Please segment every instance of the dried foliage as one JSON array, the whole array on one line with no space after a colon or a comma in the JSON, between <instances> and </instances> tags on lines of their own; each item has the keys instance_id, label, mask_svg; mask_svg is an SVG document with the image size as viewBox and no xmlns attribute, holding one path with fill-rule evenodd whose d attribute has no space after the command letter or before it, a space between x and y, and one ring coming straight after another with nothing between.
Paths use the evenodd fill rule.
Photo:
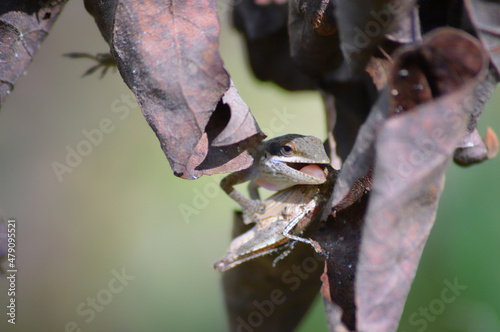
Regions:
<instances>
[{"instance_id":1,"label":"dried foliage","mask_svg":"<svg viewBox=\"0 0 500 332\"><path fill-rule=\"evenodd\" d=\"M448 163L452 160L466 167L494 157L498 151L498 139L490 128L483 141L476 128L477 121L499 79L500 61L500 3L486 0L443 1L377 0L314 0L310 1L234 0L233 22L246 42L249 62L257 78L273 82L287 90L317 90L321 92L327 114L328 144L333 165L343 164L338 175L328 180L322 203L312 206L315 218L307 217L308 234L324 257L301 242L274 267L275 254L258 257L224 272L223 280L231 330L290 331L299 323L321 286L330 331L396 331L425 243L433 225ZM134 93L148 122L156 134L174 173L182 178L195 179L203 175L232 172L249 167L252 162L251 153L264 137L249 109L238 93L222 63L218 50L220 30L216 0L186 1L104 1L85 0L86 8L95 19L125 82ZM0 7L0 94L2 103L27 65L63 6L65 1L3 1ZM234 237L250 230L237 214L234 223ZM98 63L91 71L106 67Z\"/></svg>"},{"instance_id":2,"label":"dried foliage","mask_svg":"<svg viewBox=\"0 0 500 332\"><path fill-rule=\"evenodd\" d=\"M59 1L43 0L37 1L33 0L29 1L3 0L0 4L0 107L5 100L8 94L14 89L14 85L17 80L24 72L27 66L32 60L34 54L49 31L62 9L66 1L63 0Z\"/></svg>"},{"instance_id":3,"label":"dried foliage","mask_svg":"<svg viewBox=\"0 0 500 332\"><path fill-rule=\"evenodd\" d=\"M193 179L205 174L231 172L248 166L252 161L248 151L264 137L245 103L241 100L222 63L218 48L218 38L220 31L216 2L208 0L204 1L166 2L159 1L141 2L129 1L113 3L85 0L87 10L93 15L104 37L108 43L124 80L134 93L148 122L156 134L175 174L184 178Z\"/></svg>"}]
</instances>

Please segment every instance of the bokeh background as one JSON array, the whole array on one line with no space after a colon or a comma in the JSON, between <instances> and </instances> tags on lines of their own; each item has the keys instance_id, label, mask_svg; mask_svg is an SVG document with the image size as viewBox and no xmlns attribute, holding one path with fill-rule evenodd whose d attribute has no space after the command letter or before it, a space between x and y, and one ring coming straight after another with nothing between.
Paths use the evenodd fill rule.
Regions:
<instances>
[{"instance_id":1,"label":"bokeh background","mask_svg":"<svg viewBox=\"0 0 500 332\"><path fill-rule=\"evenodd\" d=\"M232 210L238 206L215 187L223 176L204 177L196 181L180 180L173 175L156 138L135 104L126 105L121 96L132 96L117 72L99 80L97 75L81 78L82 73L93 64L86 60L74 60L63 57L64 53L79 51L93 53L108 51L93 21L84 9L82 1L70 1L64 10L30 66L0 111L0 211L7 218L17 218L17 322L15 326L6 323L7 280L0 279L0 331L65 331L66 324L73 321L84 331L227 331L220 274L212 268L212 263L223 255L230 241ZM466 169L450 166L435 225L428 242L401 321L400 331L459 331L492 332L500 330L500 158ZM245 61L242 41L229 24L229 6L220 3L222 25L221 54L234 82L262 128L271 136L294 132L326 138L322 105L318 93L289 93L270 84L255 81ZM83 130L92 131L107 117L114 129L75 167L59 181L52 167L53 162L65 163L68 146L74 149L84 139ZM113 270L135 277L101 309L89 323L84 321L91 316L77 314L77 308L104 289L113 278ZM484 135L487 125L500 132L500 90L496 91L479 122L480 132ZM321 300L317 299L309 314L300 326L299 331L327 332ZM466 286L451 303L444 303L440 296L447 286L446 281ZM293 116L284 126L273 126L271 119L284 111ZM181 207L192 207L198 212L187 217L182 215ZM129 114L113 111L124 105ZM194 200L201 192L208 200Z\"/></svg>"}]
</instances>

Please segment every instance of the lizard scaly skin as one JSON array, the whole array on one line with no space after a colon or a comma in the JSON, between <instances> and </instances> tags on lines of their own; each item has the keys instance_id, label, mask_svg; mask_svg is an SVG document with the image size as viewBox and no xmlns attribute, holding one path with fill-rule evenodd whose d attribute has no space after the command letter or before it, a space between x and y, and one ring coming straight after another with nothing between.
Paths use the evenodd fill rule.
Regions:
<instances>
[{"instance_id":1,"label":"lizard scaly skin","mask_svg":"<svg viewBox=\"0 0 500 332\"><path fill-rule=\"evenodd\" d=\"M330 161L320 140L313 136L305 136L297 134L288 134L262 142L253 155L254 161L251 167L228 175L221 182L221 187L231 198L239 203L243 210L245 223L259 222L258 214L263 213L265 208L259 197L258 190L259 186L275 191L285 189L295 185L303 184L316 185L324 183L326 179L318 164L328 164ZM250 180L249 189L250 199L233 187L236 185Z\"/></svg>"}]
</instances>

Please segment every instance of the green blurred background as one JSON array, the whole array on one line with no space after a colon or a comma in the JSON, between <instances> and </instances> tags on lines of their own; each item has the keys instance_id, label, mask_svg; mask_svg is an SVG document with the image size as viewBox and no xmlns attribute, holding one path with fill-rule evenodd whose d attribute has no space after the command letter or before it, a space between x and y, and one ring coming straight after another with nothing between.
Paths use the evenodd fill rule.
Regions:
<instances>
[{"instance_id":1,"label":"green blurred background","mask_svg":"<svg viewBox=\"0 0 500 332\"><path fill-rule=\"evenodd\" d=\"M22 77L2 108L0 118L0 210L5 217L17 218L17 306L17 323L15 327L6 323L7 280L0 280L0 331L64 331L67 323L73 321L84 331L227 331L219 273L212 269L212 263L223 255L230 241L231 215L236 204L214 186L223 176L204 177L196 181L180 180L173 175L156 138L136 106L129 107L129 116L113 112L113 107L126 105L119 99L131 94L117 72L99 80L97 75L81 78L82 73L93 64L89 61L64 58L61 54L78 51L96 53L108 50L92 19L84 10L82 1L71 1L66 7L28 69L26 77ZM400 331L500 331L500 158L468 169L450 167L435 226L429 239L401 321ZM229 27L228 6L221 4L222 25L221 54L234 82L262 128L271 136L294 132L326 138L323 110L319 95L315 93L288 93L270 84L258 82L252 76L244 59L242 39ZM96 129L103 118L109 118L114 128L71 173L64 174L60 183L52 168L53 161L64 163L67 145L74 149L85 137L81 131ZM113 278L113 272L122 270L134 277L89 323L75 310L90 297L95 297ZM488 125L500 133L500 91L496 92L480 120L479 127L482 134ZM298 331L327 331L321 300L317 299L313 308ZM439 304L446 280L453 283L454 279L468 287L450 303ZM195 207L193 199L198 192L206 192L209 197L197 214L185 219L180 211L181 206ZM284 127L271 126L271 119L284 110L294 116ZM430 306L431 318L423 325L419 311Z\"/></svg>"}]
</instances>

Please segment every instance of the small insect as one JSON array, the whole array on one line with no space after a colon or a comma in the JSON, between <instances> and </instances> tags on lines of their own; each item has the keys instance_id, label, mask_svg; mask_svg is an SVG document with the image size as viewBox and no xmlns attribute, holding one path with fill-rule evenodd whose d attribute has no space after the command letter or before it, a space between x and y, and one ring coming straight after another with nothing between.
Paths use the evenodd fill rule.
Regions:
<instances>
[{"instance_id":1,"label":"small insect","mask_svg":"<svg viewBox=\"0 0 500 332\"><path fill-rule=\"evenodd\" d=\"M299 185L279 191L264 202L266 206L265 212L260 217L260 222L250 230L234 239L224 257L214 264L214 268L222 273L246 261L271 253L282 252L274 261L274 265L289 253L297 242L303 242L309 244L318 252L322 253L319 244L312 240L300 236L313 221L317 220L329 200L338 171L326 164L324 171L327 181L320 185Z\"/></svg>"}]
</instances>

